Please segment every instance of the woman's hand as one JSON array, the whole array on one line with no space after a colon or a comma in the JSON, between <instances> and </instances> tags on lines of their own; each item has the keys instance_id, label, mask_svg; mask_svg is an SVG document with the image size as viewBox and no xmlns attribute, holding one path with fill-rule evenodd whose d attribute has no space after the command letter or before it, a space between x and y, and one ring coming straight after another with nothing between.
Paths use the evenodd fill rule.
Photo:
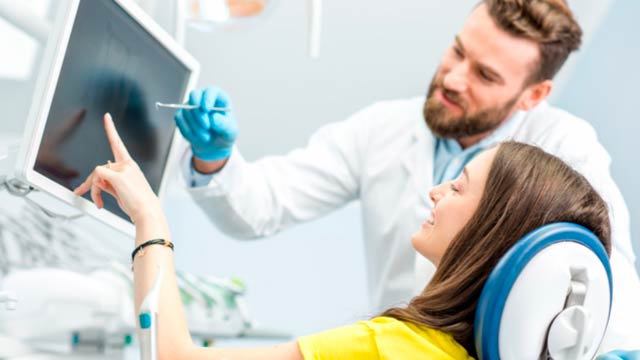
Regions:
<instances>
[{"instance_id":1,"label":"woman's hand","mask_svg":"<svg viewBox=\"0 0 640 360\"><path fill-rule=\"evenodd\" d=\"M127 213L133 222L137 223L148 217L159 217L162 213L160 203L137 164L130 156L116 130L111 116L107 113L104 117L105 130L116 162L109 162L105 165L97 166L84 182L74 190L75 194L81 196L90 190L92 199L98 208L103 208L102 191L106 192L113 196L122 210Z\"/></svg>"}]
</instances>

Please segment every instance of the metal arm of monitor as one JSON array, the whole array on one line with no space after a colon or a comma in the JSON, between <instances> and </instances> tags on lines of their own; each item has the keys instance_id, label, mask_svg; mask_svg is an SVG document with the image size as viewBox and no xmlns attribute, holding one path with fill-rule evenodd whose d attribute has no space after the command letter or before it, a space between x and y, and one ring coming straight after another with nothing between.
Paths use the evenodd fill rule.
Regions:
<instances>
[{"instance_id":1,"label":"metal arm of monitor","mask_svg":"<svg viewBox=\"0 0 640 360\"><path fill-rule=\"evenodd\" d=\"M3 18L18 28L22 30L42 43L46 42L48 35L51 30L51 24L45 20L32 13L22 2L18 2L11 0L0 0L0 18Z\"/></svg>"}]
</instances>

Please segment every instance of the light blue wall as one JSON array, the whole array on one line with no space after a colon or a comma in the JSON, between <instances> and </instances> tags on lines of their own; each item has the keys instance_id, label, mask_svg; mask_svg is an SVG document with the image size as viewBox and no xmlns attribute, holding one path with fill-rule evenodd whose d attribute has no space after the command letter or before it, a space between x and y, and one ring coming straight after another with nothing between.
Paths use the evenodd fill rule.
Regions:
<instances>
[{"instance_id":1,"label":"light blue wall","mask_svg":"<svg viewBox=\"0 0 640 360\"><path fill-rule=\"evenodd\" d=\"M590 43L583 51L565 86L557 95L556 104L589 121L596 129L601 141L609 151L612 158L612 173L623 194L630 210L632 235L636 254L640 252L640 187L640 171L638 167L638 137L640 133L640 116L638 112L640 75L640 47L638 15L640 11L640 1L618 0L613 5Z\"/></svg>"}]
</instances>

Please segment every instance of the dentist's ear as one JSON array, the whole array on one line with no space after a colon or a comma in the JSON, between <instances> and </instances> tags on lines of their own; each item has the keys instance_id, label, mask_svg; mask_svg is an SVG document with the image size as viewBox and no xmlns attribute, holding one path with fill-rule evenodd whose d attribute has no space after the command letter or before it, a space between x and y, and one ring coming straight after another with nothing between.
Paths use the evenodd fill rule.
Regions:
<instances>
[{"instance_id":1,"label":"dentist's ear","mask_svg":"<svg viewBox=\"0 0 640 360\"><path fill-rule=\"evenodd\" d=\"M553 82L550 80L547 80L531 85L522 93L519 105L520 110L528 111L535 107L540 103L545 100L546 100L552 90L553 86Z\"/></svg>"}]
</instances>

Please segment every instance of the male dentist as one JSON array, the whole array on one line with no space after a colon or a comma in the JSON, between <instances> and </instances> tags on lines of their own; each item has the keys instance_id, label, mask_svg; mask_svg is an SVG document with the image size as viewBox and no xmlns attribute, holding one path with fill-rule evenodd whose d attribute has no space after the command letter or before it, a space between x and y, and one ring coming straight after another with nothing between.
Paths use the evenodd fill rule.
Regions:
<instances>
[{"instance_id":1,"label":"male dentist","mask_svg":"<svg viewBox=\"0 0 640 360\"><path fill-rule=\"evenodd\" d=\"M475 7L443 56L425 97L379 102L360 111L343 121L324 126L314 134L305 148L297 149L284 156L275 156L248 163L233 145L237 135L237 127L233 112L209 112L208 108L229 106L229 99L221 90L214 88L192 92L189 102L201 108L176 112L176 124L192 146L184 161L184 175L194 199L223 232L239 238L266 237L295 224L313 219L355 200L361 200L370 295L376 310L408 300L428 281L433 269L412 251L409 239L431 208L427 194L429 188L456 177L467 162L479 152L496 143L508 139L535 144L565 160L583 174L610 205L612 222L614 299L610 322L602 350L640 348L640 282L633 266L635 259L631 245L628 209L609 172L610 157L598 140L594 129L585 121L545 102L553 87L553 78L571 53L580 46L582 31L564 0L483 0Z\"/></svg>"}]
</instances>

